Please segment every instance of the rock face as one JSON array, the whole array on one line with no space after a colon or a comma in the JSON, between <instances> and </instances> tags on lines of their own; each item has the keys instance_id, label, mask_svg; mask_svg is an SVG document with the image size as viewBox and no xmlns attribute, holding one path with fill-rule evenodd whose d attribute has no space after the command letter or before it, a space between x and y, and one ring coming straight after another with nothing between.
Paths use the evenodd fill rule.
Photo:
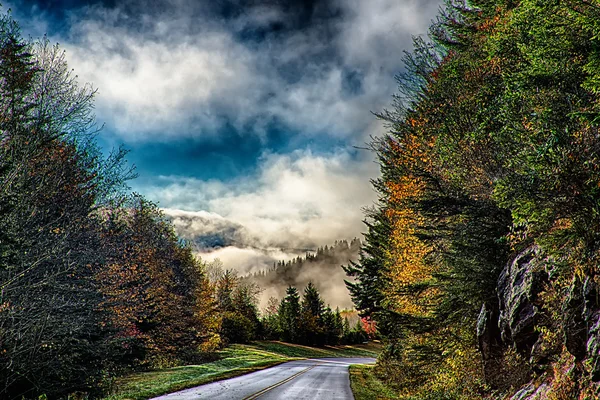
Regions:
<instances>
[{"instance_id":1,"label":"rock face","mask_svg":"<svg viewBox=\"0 0 600 400\"><path fill-rule=\"evenodd\" d=\"M516 256L514 260L505 267L501 273L498 280L499 314L498 323L502 341L514 345L519 353L529 355L539 335L535 330L535 325L539 317L539 310L536 304L538 295L543 289L544 283L548 281L548 274L539 255L539 249L535 246L531 246Z\"/></svg>"},{"instance_id":2,"label":"rock face","mask_svg":"<svg viewBox=\"0 0 600 400\"><path fill-rule=\"evenodd\" d=\"M564 342L567 350L579 361L583 360L586 355L586 344L588 335L588 331L586 326L585 305L585 300L583 290L583 286L580 279L576 278L572 283L565 303L563 307L563 319L562 324L564 328Z\"/></svg>"},{"instance_id":3,"label":"rock face","mask_svg":"<svg viewBox=\"0 0 600 400\"><path fill-rule=\"evenodd\" d=\"M539 295L555 275L552 264L535 244L524 250L506 265L499 276L497 288L498 303L484 304L480 313L477 326L479 345L483 360L486 380L491 386L502 389L512 378L507 375L510 371L501 359L509 347L518 351L532 371L545 379L527 382L529 377L512 384L525 385L512 396L510 400L523 400L546 399L552 393L565 393L564 383L558 382L555 374L545 374L557 366L549 367L566 349L571 359L561 367L564 371L563 378L573 383L567 398L582 389L578 382L584 380L593 393L594 398L600 398L600 284L597 276L573 272L573 279L563 293L564 302L559 312L561 316L558 321L551 321L552 315L548 315L548 307ZM549 346L538 333L540 326L562 334L562 342Z\"/></svg>"},{"instance_id":4,"label":"rock face","mask_svg":"<svg viewBox=\"0 0 600 400\"><path fill-rule=\"evenodd\" d=\"M483 361L483 369L486 382L496 389L499 385L498 378L501 374L502 343L500 337L500 331L498 327L498 308L497 304L484 304L479 315L477 325L477 333L479 348Z\"/></svg>"},{"instance_id":5,"label":"rock face","mask_svg":"<svg viewBox=\"0 0 600 400\"><path fill-rule=\"evenodd\" d=\"M587 276L582 286L583 308L582 313L583 325L586 329L584 338L586 339L585 346L585 357L590 367L590 377L593 382L600 382L600 291L599 285L595 281L593 277Z\"/></svg>"},{"instance_id":6,"label":"rock face","mask_svg":"<svg viewBox=\"0 0 600 400\"><path fill-rule=\"evenodd\" d=\"M591 276L586 276L583 281L577 276L571 284L567 298L563 310L563 315L564 343L567 350L575 357L576 361L586 361L591 380L596 383L600 381L600 307L598 296L599 294L598 285Z\"/></svg>"},{"instance_id":7,"label":"rock face","mask_svg":"<svg viewBox=\"0 0 600 400\"><path fill-rule=\"evenodd\" d=\"M600 382L600 313L596 313L595 318L595 323L593 323L589 332L589 338L586 344L586 354L589 360L591 380L594 382Z\"/></svg>"}]
</instances>

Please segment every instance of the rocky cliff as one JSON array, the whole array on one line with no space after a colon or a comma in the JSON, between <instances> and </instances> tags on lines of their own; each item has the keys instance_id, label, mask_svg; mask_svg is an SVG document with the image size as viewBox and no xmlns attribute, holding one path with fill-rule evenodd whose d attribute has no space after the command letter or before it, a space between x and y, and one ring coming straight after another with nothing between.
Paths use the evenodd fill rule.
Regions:
<instances>
[{"instance_id":1,"label":"rocky cliff","mask_svg":"<svg viewBox=\"0 0 600 400\"><path fill-rule=\"evenodd\" d=\"M498 395L513 400L556 399L600 399L600 310L598 277L594 274L575 272L565 274L561 262L545 255L538 246L533 245L518 254L505 266L498 279L497 300L483 305L477 325L477 331L480 350L483 356L486 379L497 391Z\"/></svg>"}]
</instances>

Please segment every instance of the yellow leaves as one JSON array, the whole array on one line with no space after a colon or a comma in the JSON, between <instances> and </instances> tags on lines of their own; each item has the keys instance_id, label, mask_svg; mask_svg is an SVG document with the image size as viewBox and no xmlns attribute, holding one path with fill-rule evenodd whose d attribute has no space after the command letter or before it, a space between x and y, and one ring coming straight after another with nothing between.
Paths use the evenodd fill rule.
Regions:
<instances>
[{"instance_id":1,"label":"yellow leaves","mask_svg":"<svg viewBox=\"0 0 600 400\"><path fill-rule=\"evenodd\" d=\"M431 248L417 237L417 227L424 224L424 219L411 207L411 203L424 195L426 184L423 179L412 174L408 174L392 180L384 181L387 196L386 201L388 206L385 211L387 217L391 222L392 231L387 252L388 263L387 268L388 287L384 289L385 295L389 300L388 306L396 312L420 316L426 316L431 308L429 304L436 295L432 289L423 290L418 296L409 291L412 286L431 281L433 272L432 267L425 259ZM392 139L388 140L388 146L392 150L394 158L389 161L394 165L399 166L401 171L417 171L424 168L428 168L431 158L430 154L435 144L435 139L425 139L415 134L406 134L398 140ZM406 119L407 124L419 130L428 123L427 118L421 116L417 118L410 117Z\"/></svg>"},{"instance_id":2,"label":"yellow leaves","mask_svg":"<svg viewBox=\"0 0 600 400\"><path fill-rule=\"evenodd\" d=\"M389 264L388 269L389 286L385 290L386 295L390 300L390 306L396 312L421 316L426 316L430 308L428 305L437 294L431 289L426 289L419 296L413 295L409 289L413 285L431 281L433 272L431 264L427 263L425 259L431 248L416 236L417 226L423 223L423 218L405 205L396 208L390 208L386 211L392 223L392 234L390 238L391 246L388 253ZM411 179L403 179L396 183L388 182L391 193L395 194L394 202L401 203L406 198L420 194L423 189L423 184Z\"/></svg>"}]
</instances>

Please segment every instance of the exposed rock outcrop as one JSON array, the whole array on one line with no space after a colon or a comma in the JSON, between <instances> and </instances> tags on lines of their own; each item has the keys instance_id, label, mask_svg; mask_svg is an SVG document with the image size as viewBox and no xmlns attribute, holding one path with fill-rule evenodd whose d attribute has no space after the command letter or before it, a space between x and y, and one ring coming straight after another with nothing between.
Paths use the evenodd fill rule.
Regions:
<instances>
[{"instance_id":1,"label":"exposed rock outcrop","mask_svg":"<svg viewBox=\"0 0 600 400\"><path fill-rule=\"evenodd\" d=\"M527 376L512 385L524 385L509 399L514 400L544 399L553 394L568 398L584 391L594 398L600 397L600 286L594 276L589 274L573 273L573 279L567 287L556 285L557 270L553 270L555 263L543 255L539 247L533 245L518 254L506 265L499 276L497 289L498 304L484 304L480 313L477 326L479 346L483 359L486 379L491 386L504 391L507 386L507 375L502 382L502 374L510 374L510 366L503 361L508 349L515 349L533 372L531 377L538 377L528 382ZM549 299L540 295L548 283L555 287L554 296L564 300L558 311L561 316L557 321L555 314L550 314L550 305L543 302ZM541 337L540 331L550 332L550 336Z\"/></svg>"},{"instance_id":2,"label":"exposed rock outcrop","mask_svg":"<svg viewBox=\"0 0 600 400\"><path fill-rule=\"evenodd\" d=\"M579 278L575 278L570 288L567 299L563 307L563 318L562 325L564 328L564 341L567 351L573 355L577 361L583 360L586 355L586 345L588 334L588 330L585 321L585 301L583 291L583 284Z\"/></svg>"},{"instance_id":3,"label":"exposed rock outcrop","mask_svg":"<svg viewBox=\"0 0 600 400\"><path fill-rule=\"evenodd\" d=\"M538 294L542 291L544 283L548 281L548 274L540 257L538 246L531 246L516 256L514 260L505 267L499 277L498 283L499 311L498 324L503 342L511 344L523 355L529 355L540 334L535 329L535 324L539 317L539 309L537 305Z\"/></svg>"},{"instance_id":4,"label":"exposed rock outcrop","mask_svg":"<svg viewBox=\"0 0 600 400\"><path fill-rule=\"evenodd\" d=\"M593 382L600 382L600 291L599 285L595 282L594 277L587 276L582 286L583 308L582 312L583 316L583 323L586 328L586 332L585 355L589 369L588 371Z\"/></svg>"}]
</instances>

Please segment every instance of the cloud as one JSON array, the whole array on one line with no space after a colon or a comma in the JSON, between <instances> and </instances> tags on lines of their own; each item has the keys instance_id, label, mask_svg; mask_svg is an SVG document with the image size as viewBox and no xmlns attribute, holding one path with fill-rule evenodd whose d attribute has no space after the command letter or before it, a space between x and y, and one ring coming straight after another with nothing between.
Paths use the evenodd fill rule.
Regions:
<instances>
[{"instance_id":1,"label":"cloud","mask_svg":"<svg viewBox=\"0 0 600 400\"><path fill-rule=\"evenodd\" d=\"M209 31L193 36L175 36L169 33L175 21L157 21L153 27L154 37L146 39L130 32L127 28L112 23L111 13L102 13L99 20L86 20L76 25L75 31L80 41L66 45L70 61L82 78L99 88L98 109L101 118L107 119L110 127L131 140L166 139L179 136L214 134L227 117L218 109L222 106L232 110L245 110L249 103L258 100L240 93L251 94L256 92L257 76L251 68L253 55L237 43L225 32Z\"/></svg>"},{"instance_id":2,"label":"cloud","mask_svg":"<svg viewBox=\"0 0 600 400\"><path fill-rule=\"evenodd\" d=\"M402 51L411 48L412 36L425 33L442 0L224 0L214 1L172 0L111 2L74 0L70 9L31 6L18 9L26 19L24 26L35 35L50 28L50 39L59 41L66 50L69 63L83 82L90 82L99 90L96 105L98 120L106 123L103 141L123 142L134 149L159 149L145 154L140 150L136 155L150 171L149 163L167 171L161 176L150 176L131 185L152 200L159 201L180 235L192 241L204 259L222 258L226 267L236 268L242 273L270 266L274 260L285 260L338 239L351 239L364 231L362 207L371 205L377 198L368 181L379 174L371 154L352 150L384 130L369 112L378 111L389 105L397 87L393 76L402 70ZM323 283L338 282L321 290L340 304L349 301L340 275ZM198 179L198 169L190 167L191 162L211 172L201 176L218 176L218 170L231 169L235 177L226 181ZM169 166L161 151L195 142L194 150L170 155L176 166ZM275 136L298 136L302 140L269 140L275 126ZM262 154L255 163L234 163L234 159L253 157ZM225 152L224 147L240 149L236 152ZM310 143L314 151L304 149Z\"/></svg>"},{"instance_id":3,"label":"cloud","mask_svg":"<svg viewBox=\"0 0 600 400\"><path fill-rule=\"evenodd\" d=\"M426 34L431 23L443 1L435 0L373 0L366 2L362 0L338 0L342 3L348 17L341 22L341 32L337 39L337 47L341 49L346 64L355 65L375 70L374 75L385 76L391 72L397 72L398 62L405 50L411 50L412 36Z\"/></svg>"},{"instance_id":4,"label":"cloud","mask_svg":"<svg viewBox=\"0 0 600 400\"><path fill-rule=\"evenodd\" d=\"M221 261L226 269L232 268L242 274L252 273L265 270L272 267L274 262L281 261L288 261L299 256L304 256L306 253L290 253L274 248L270 249L242 248L232 246L221 248L208 252L198 252L199 257L208 262L218 259Z\"/></svg>"},{"instance_id":5,"label":"cloud","mask_svg":"<svg viewBox=\"0 0 600 400\"><path fill-rule=\"evenodd\" d=\"M186 239L190 240L195 249L201 252L206 251L210 252L223 247L235 245L242 246L246 246L259 243L258 239L252 238L245 228L240 224L226 219L217 214L203 211L192 212L166 208L162 210L171 221L179 236Z\"/></svg>"},{"instance_id":6,"label":"cloud","mask_svg":"<svg viewBox=\"0 0 600 400\"><path fill-rule=\"evenodd\" d=\"M439 1L393 0L316 1L283 7L279 2L259 1L243 6L225 2L235 15L223 18L225 11L215 15L208 6L189 1L165 1L154 7L122 5L109 9L101 6L87 7L73 11L71 29L65 40L70 62L83 81L89 81L99 88L98 113L110 130L126 141L157 141L185 137L213 136L226 126L253 135L263 135L270 122L277 120L304 135L324 135L347 138L363 138L370 128L372 119L369 110L377 111L386 105L395 89L394 74L400 71L402 50L410 47L411 35L425 33Z\"/></svg>"},{"instance_id":7,"label":"cloud","mask_svg":"<svg viewBox=\"0 0 600 400\"><path fill-rule=\"evenodd\" d=\"M163 185L145 186L142 191L152 198L160 199L167 215L171 216L179 233L188 239L197 238L201 244L210 241L219 244L220 257L229 259L238 263L240 272L248 271L252 265L270 266L273 260L291 258L285 255L293 256L340 239L359 237L363 229L361 208L373 204L376 196L369 184L369 177L377 175L377 166L366 153L358 156L347 151L340 151L325 155L316 155L308 151L298 151L287 155L265 154L260 169L255 176L244 176L229 182L203 181L187 177L163 177ZM203 209L209 211L197 213L182 210L194 210ZM205 246L203 252L208 254L212 250Z\"/></svg>"}]
</instances>

